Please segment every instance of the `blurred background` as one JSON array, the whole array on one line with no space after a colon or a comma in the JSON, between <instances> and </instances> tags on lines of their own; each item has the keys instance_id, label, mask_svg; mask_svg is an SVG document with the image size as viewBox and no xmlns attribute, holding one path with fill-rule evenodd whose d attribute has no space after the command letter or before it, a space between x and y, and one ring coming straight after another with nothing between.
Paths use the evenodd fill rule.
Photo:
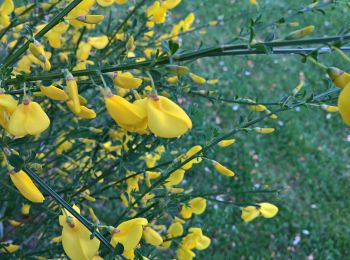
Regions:
<instances>
[{"instance_id":1,"label":"blurred background","mask_svg":"<svg viewBox=\"0 0 350 260\"><path fill-rule=\"evenodd\" d=\"M279 114L278 119L265 121L259 126L276 127L276 132L271 135L261 135L242 133L235 136L237 143L229 147L213 151L213 157L236 172L236 177L229 180L223 176L212 173L213 169L201 165L193 167L187 185L195 190L201 189L210 192L223 192L232 193L231 201L238 203L245 202L268 201L277 205L280 209L279 214L273 219L259 218L249 223L242 222L239 209L228 203L221 202L222 198L218 196L208 203L207 211L202 216L196 216L193 222L203 226L203 230L212 240L212 244L208 250L198 252L199 259L264 259L272 258L315 259L338 259L345 256L350 256L350 235L349 201L348 196L350 188L350 130L343 123L339 115L327 113L320 109L308 106ZM310 37L319 37L339 34L349 29L349 8L345 2L341 4L332 4L326 1L319 1L323 11L299 12L313 1L257 1L259 6L251 5L248 0L184 1L178 8L183 8L184 15L191 11L197 13L194 28L218 18L222 20L218 27L204 28L182 37L185 48L192 49L220 44L233 43L239 32L248 28L251 18L256 19L260 14L261 30L257 29L255 39L264 40L269 34L274 33L276 39L282 38L292 31L313 24L316 29ZM323 71L311 63L303 63L299 55L261 55L256 56L222 57L201 59L191 66L198 74L210 79L219 79L219 83L213 86L205 85L203 89L219 90L225 97L245 97L267 102L277 101L289 94L298 83L300 72L305 74L305 91L317 94L331 88L332 84ZM192 113L202 120L194 120L195 143L200 143L215 135L218 130L226 131L237 127L241 116L256 117L259 113L250 111L246 107L235 104L212 102L197 97L192 99ZM322 63L339 67L344 70L349 70L349 66L336 53L319 57ZM282 18L288 18L285 23L268 27L265 26ZM273 191L262 193L247 192L261 189ZM199 125L204 121L207 131L200 130ZM180 12L174 12L174 17L183 18Z\"/></svg>"}]
</instances>

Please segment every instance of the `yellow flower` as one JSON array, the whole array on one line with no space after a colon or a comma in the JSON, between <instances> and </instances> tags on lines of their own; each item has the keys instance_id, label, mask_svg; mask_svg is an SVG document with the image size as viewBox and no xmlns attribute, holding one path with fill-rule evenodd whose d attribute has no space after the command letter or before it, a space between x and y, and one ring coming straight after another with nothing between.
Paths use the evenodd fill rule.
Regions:
<instances>
[{"instance_id":1,"label":"yellow flower","mask_svg":"<svg viewBox=\"0 0 350 260\"><path fill-rule=\"evenodd\" d=\"M163 243L163 239L162 238L159 234L159 233L155 231L155 230L150 227L144 227L143 233L142 237L145 241L147 243L154 246L158 246L162 244Z\"/></svg>"},{"instance_id":2,"label":"yellow flower","mask_svg":"<svg viewBox=\"0 0 350 260\"><path fill-rule=\"evenodd\" d=\"M69 212L63 208L63 214L59 216L59 223L62 227L62 242L63 248L68 257L74 260L89 260L93 258L97 253L100 245L100 241L95 237L91 238L92 233L79 221ZM73 209L80 214L80 209L75 205L73 205Z\"/></svg>"},{"instance_id":3,"label":"yellow flower","mask_svg":"<svg viewBox=\"0 0 350 260\"><path fill-rule=\"evenodd\" d=\"M8 125L8 130L12 135L19 136L24 136L28 134L31 135L37 135L41 133L47 129L50 124L50 120L39 104L28 99L25 99L22 104L18 106L11 116Z\"/></svg>"},{"instance_id":4,"label":"yellow flower","mask_svg":"<svg viewBox=\"0 0 350 260\"><path fill-rule=\"evenodd\" d=\"M350 83L344 87L339 95L338 100L338 104L339 112L344 122L349 126L350 126L350 107L349 103L350 97Z\"/></svg>"},{"instance_id":5,"label":"yellow flower","mask_svg":"<svg viewBox=\"0 0 350 260\"><path fill-rule=\"evenodd\" d=\"M229 177L233 177L235 174L235 173L226 167L215 161L212 161L213 163L214 168L220 173L224 175Z\"/></svg>"},{"instance_id":6,"label":"yellow flower","mask_svg":"<svg viewBox=\"0 0 350 260\"><path fill-rule=\"evenodd\" d=\"M235 143L237 141L234 139L230 139L228 140L223 140L218 143L218 146L222 148L229 146Z\"/></svg>"},{"instance_id":7,"label":"yellow flower","mask_svg":"<svg viewBox=\"0 0 350 260\"><path fill-rule=\"evenodd\" d=\"M10 175L11 180L16 187L23 196L30 201L31 201L35 203L42 203L45 199L41 192L40 191L36 186L31 179L25 172L21 170L22 171L16 172L11 172Z\"/></svg>"},{"instance_id":8,"label":"yellow flower","mask_svg":"<svg viewBox=\"0 0 350 260\"><path fill-rule=\"evenodd\" d=\"M170 187L181 183L184 177L185 171L186 170L180 169L179 169L174 172L170 174L170 176L166 179L164 184L166 187Z\"/></svg>"},{"instance_id":9,"label":"yellow flower","mask_svg":"<svg viewBox=\"0 0 350 260\"><path fill-rule=\"evenodd\" d=\"M142 237L143 231L143 227L147 225L148 223L147 219L143 218L136 218L123 222L114 229L112 233L111 243L114 247L119 243L123 244L124 250L125 251L130 251L134 250L139 243Z\"/></svg>"},{"instance_id":10,"label":"yellow flower","mask_svg":"<svg viewBox=\"0 0 350 260\"><path fill-rule=\"evenodd\" d=\"M278 212L278 208L274 205L269 203L264 203L266 202L262 203L259 203L258 206L249 206L245 207L242 209L241 218L246 222L252 221L254 219L261 215L266 218L271 218L275 216Z\"/></svg>"},{"instance_id":11,"label":"yellow flower","mask_svg":"<svg viewBox=\"0 0 350 260\"><path fill-rule=\"evenodd\" d=\"M172 238L182 236L183 232L183 225L179 222L175 222L173 223L169 226L169 227L167 231L167 236L168 238Z\"/></svg>"},{"instance_id":12,"label":"yellow flower","mask_svg":"<svg viewBox=\"0 0 350 260\"><path fill-rule=\"evenodd\" d=\"M183 162L189 158L193 157L195 154L199 153L202 149L203 148L199 145L196 145L194 146L188 150L184 156L182 156L181 161L182 162ZM186 170L190 169L193 165L193 164L197 164L201 162L202 160L202 158L200 157L198 157L191 160L182 166L182 169Z\"/></svg>"},{"instance_id":13,"label":"yellow flower","mask_svg":"<svg viewBox=\"0 0 350 260\"><path fill-rule=\"evenodd\" d=\"M83 61L88 59L90 54L91 48L92 50L92 45L88 43L81 41L83 42L80 42L77 52L77 58L79 61Z\"/></svg>"},{"instance_id":14,"label":"yellow flower","mask_svg":"<svg viewBox=\"0 0 350 260\"><path fill-rule=\"evenodd\" d=\"M151 186L151 182L149 182L153 179L154 179L158 178L161 174L161 172L147 171L146 172L146 184L149 188Z\"/></svg>"},{"instance_id":15,"label":"yellow flower","mask_svg":"<svg viewBox=\"0 0 350 260\"><path fill-rule=\"evenodd\" d=\"M153 96L148 98L147 107L147 111L148 125L151 132L160 137L167 138L175 138L179 137L184 134L190 129L192 128L192 122L184 110L179 106L168 98L161 96Z\"/></svg>"},{"instance_id":16,"label":"yellow flower","mask_svg":"<svg viewBox=\"0 0 350 260\"><path fill-rule=\"evenodd\" d=\"M138 127L138 126L142 127L142 124L146 124L147 128L146 117L146 111L139 106L133 103L131 103L125 99L119 96L114 95L109 91L105 97L105 102L107 110L110 115L114 120L118 124L125 128L135 126L133 127Z\"/></svg>"},{"instance_id":17,"label":"yellow flower","mask_svg":"<svg viewBox=\"0 0 350 260\"><path fill-rule=\"evenodd\" d=\"M102 36L93 37L89 37L88 40L88 44L89 44L93 47L97 49L102 49L106 47L108 43L108 37L106 35L102 35Z\"/></svg>"},{"instance_id":18,"label":"yellow flower","mask_svg":"<svg viewBox=\"0 0 350 260\"><path fill-rule=\"evenodd\" d=\"M162 6L159 1L155 1L147 10L147 17L152 21L157 24L160 24L165 22L167 9L166 8L163 4Z\"/></svg>"},{"instance_id":19,"label":"yellow flower","mask_svg":"<svg viewBox=\"0 0 350 260\"><path fill-rule=\"evenodd\" d=\"M201 197L196 197L198 198L195 198L190 201L189 202L187 207L187 205L183 205L181 209L180 213L184 219L188 219L192 217L192 214L200 215L201 214L205 211L206 207L206 199L205 199Z\"/></svg>"},{"instance_id":20,"label":"yellow flower","mask_svg":"<svg viewBox=\"0 0 350 260\"><path fill-rule=\"evenodd\" d=\"M193 251L192 252L193 249L202 250L206 249L210 244L211 242L210 238L204 235L203 234L201 229L199 228L190 228L189 231L188 235L187 235L182 239L181 244L177 251L177 256L179 260L185 260L192 259L195 255Z\"/></svg>"},{"instance_id":21,"label":"yellow flower","mask_svg":"<svg viewBox=\"0 0 350 260\"><path fill-rule=\"evenodd\" d=\"M3 253L13 253L19 250L21 246L13 244L11 243L12 244L1 243L0 247L1 247L0 251Z\"/></svg>"},{"instance_id":22,"label":"yellow flower","mask_svg":"<svg viewBox=\"0 0 350 260\"><path fill-rule=\"evenodd\" d=\"M142 79L137 78L135 77L129 72L121 73L123 72L118 72L110 74L112 77L115 84L119 87L126 89L138 88L142 83Z\"/></svg>"}]
</instances>

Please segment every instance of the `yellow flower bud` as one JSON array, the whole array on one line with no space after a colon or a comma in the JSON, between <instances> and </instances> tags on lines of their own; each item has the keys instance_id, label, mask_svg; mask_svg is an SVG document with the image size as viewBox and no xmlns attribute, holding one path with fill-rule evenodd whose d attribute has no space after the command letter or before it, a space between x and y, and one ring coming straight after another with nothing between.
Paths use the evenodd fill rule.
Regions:
<instances>
[{"instance_id":1,"label":"yellow flower bud","mask_svg":"<svg viewBox=\"0 0 350 260\"><path fill-rule=\"evenodd\" d=\"M340 88L344 88L349 82L350 84L350 74L335 67L331 67L327 69L327 72L329 76L335 85Z\"/></svg>"},{"instance_id":2,"label":"yellow flower bud","mask_svg":"<svg viewBox=\"0 0 350 260\"><path fill-rule=\"evenodd\" d=\"M97 24L103 21L104 20L104 16L102 15L81 15L77 17L76 16L76 21L77 20L84 23L91 24Z\"/></svg>"},{"instance_id":3,"label":"yellow flower bud","mask_svg":"<svg viewBox=\"0 0 350 260\"><path fill-rule=\"evenodd\" d=\"M303 28L290 33L290 34L285 37L285 40L294 40L302 38L310 34L314 31L315 27L311 25Z\"/></svg>"},{"instance_id":4,"label":"yellow flower bud","mask_svg":"<svg viewBox=\"0 0 350 260\"><path fill-rule=\"evenodd\" d=\"M273 128L265 128L257 127L253 129L258 133L265 134L269 134L274 132L276 130Z\"/></svg>"},{"instance_id":5,"label":"yellow flower bud","mask_svg":"<svg viewBox=\"0 0 350 260\"><path fill-rule=\"evenodd\" d=\"M126 50L129 52L131 52L135 50L134 37L132 36L130 36L126 44Z\"/></svg>"},{"instance_id":6,"label":"yellow flower bud","mask_svg":"<svg viewBox=\"0 0 350 260\"><path fill-rule=\"evenodd\" d=\"M166 68L172 73L178 75L176 76L184 75L188 73L189 73L189 68L184 66L172 65L167 65Z\"/></svg>"},{"instance_id":7,"label":"yellow flower bud","mask_svg":"<svg viewBox=\"0 0 350 260\"><path fill-rule=\"evenodd\" d=\"M218 146L222 148L225 147L229 146L235 143L236 141L235 139L232 139L228 140L223 140L218 143Z\"/></svg>"},{"instance_id":8,"label":"yellow flower bud","mask_svg":"<svg viewBox=\"0 0 350 260\"><path fill-rule=\"evenodd\" d=\"M12 172L10 173L10 177L13 183L22 195L27 199L35 203L42 203L45 199L43 195L30 178L25 172L21 170L22 171L16 172Z\"/></svg>"},{"instance_id":9,"label":"yellow flower bud","mask_svg":"<svg viewBox=\"0 0 350 260\"><path fill-rule=\"evenodd\" d=\"M339 112L339 108L336 106L332 106L324 104L322 104L321 107L323 110L330 113Z\"/></svg>"},{"instance_id":10,"label":"yellow flower bud","mask_svg":"<svg viewBox=\"0 0 350 260\"><path fill-rule=\"evenodd\" d=\"M254 111L261 112L265 111L267 109L266 106L262 105L249 105L248 107L249 109Z\"/></svg>"},{"instance_id":11,"label":"yellow flower bud","mask_svg":"<svg viewBox=\"0 0 350 260\"><path fill-rule=\"evenodd\" d=\"M212 161L213 163L214 168L220 173L224 175L229 177L233 177L235 174L235 173L219 163L215 161Z\"/></svg>"},{"instance_id":12,"label":"yellow flower bud","mask_svg":"<svg viewBox=\"0 0 350 260\"><path fill-rule=\"evenodd\" d=\"M41 93L42 93L46 96L54 100L63 101L65 101L69 99L68 95L61 89L53 85L47 87L42 85L40 87Z\"/></svg>"},{"instance_id":13,"label":"yellow flower bud","mask_svg":"<svg viewBox=\"0 0 350 260\"><path fill-rule=\"evenodd\" d=\"M22 204L21 211L22 215L27 216L29 215L30 207L30 205L28 204Z\"/></svg>"},{"instance_id":14,"label":"yellow flower bud","mask_svg":"<svg viewBox=\"0 0 350 260\"><path fill-rule=\"evenodd\" d=\"M206 83L206 79L204 79L204 78L193 73L190 73L190 76L192 80L196 83L200 84L204 84Z\"/></svg>"},{"instance_id":15,"label":"yellow flower bud","mask_svg":"<svg viewBox=\"0 0 350 260\"><path fill-rule=\"evenodd\" d=\"M42 44L35 40L34 43L30 43L29 46L29 51L40 61L44 63L46 62L46 58L44 48Z\"/></svg>"},{"instance_id":16,"label":"yellow flower bud","mask_svg":"<svg viewBox=\"0 0 350 260\"><path fill-rule=\"evenodd\" d=\"M15 220L9 219L8 221L10 225L15 226L13 227L18 227L22 225L23 223L20 222Z\"/></svg>"},{"instance_id":17,"label":"yellow flower bud","mask_svg":"<svg viewBox=\"0 0 350 260\"><path fill-rule=\"evenodd\" d=\"M72 110L75 114L79 114L81 112L81 108L79 98L78 88L77 83L72 74L68 71L65 72L66 86L66 90L69 97L72 102Z\"/></svg>"}]
</instances>

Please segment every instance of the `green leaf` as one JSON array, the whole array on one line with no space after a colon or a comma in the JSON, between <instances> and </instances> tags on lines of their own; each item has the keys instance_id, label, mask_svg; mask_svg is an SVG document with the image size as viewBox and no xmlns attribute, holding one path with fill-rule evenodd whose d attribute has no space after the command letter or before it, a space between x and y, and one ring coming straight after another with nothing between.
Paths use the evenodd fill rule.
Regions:
<instances>
[{"instance_id":1,"label":"green leaf","mask_svg":"<svg viewBox=\"0 0 350 260\"><path fill-rule=\"evenodd\" d=\"M179 48L179 44L171 40L169 40L168 43L170 51L171 56L172 55L176 53L176 52Z\"/></svg>"},{"instance_id":2,"label":"green leaf","mask_svg":"<svg viewBox=\"0 0 350 260\"><path fill-rule=\"evenodd\" d=\"M124 246L122 244L118 243L115 248L114 251L114 255L120 255L122 254L124 250Z\"/></svg>"},{"instance_id":3,"label":"green leaf","mask_svg":"<svg viewBox=\"0 0 350 260\"><path fill-rule=\"evenodd\" d=\"M11 154L8 158L8 161L10 165L14 167L16 172L20 171L25 165L25 163L23 159L19 156L15 154Z\"/></svg>"}]
</instances>

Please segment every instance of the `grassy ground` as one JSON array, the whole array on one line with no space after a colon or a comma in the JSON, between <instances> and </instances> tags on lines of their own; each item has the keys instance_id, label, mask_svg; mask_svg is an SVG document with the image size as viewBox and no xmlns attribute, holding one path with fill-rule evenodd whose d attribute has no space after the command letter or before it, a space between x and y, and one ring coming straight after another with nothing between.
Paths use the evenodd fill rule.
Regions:
<instances>
[{"instance_id":1,"label":"grassy ground","mask_svg":"<svg viewBox=\"0 0 350 260\"><path fill-rule=\"evenodd\" d=\"M229 197L237 203L261 201L269 201L279 206L280 212L275 219L259 219L247 224L240 221L240 211L234 206L211 200L205 215L200 216L201 220L194 219L194 224L201 225L212 240L211 248L198 254L200 259L267 259L271 258L286 259L337 259L350 256L349 243L350 223L348 214L350 203L347 197L350 186L350 164L348 158L350 150L348 136L350 132L337 114L329 115L317 108L304 107L280 115L278 121L267 120L260 125L274 127L278 130L272 135L259 136L255 134L244 133L236 136L238 143L224 150L216 150L213 154L219 161L235 169L237 176L232 182L214 173L209 166L206 172L201 166L192 170L188 185L210 192L221 191L237 194ZM299 72L304 72L306 79L306 88L315 93L320 93L331 87L323 72L312 64L302 64L299 56L229 57L202 60L192 66L199 74L221 79L217 87L225 95L255 98L265 101L277 101L289 92L297 85ZM184 37L185 42L196 42L197 46L210 46L218 43L226 43L233 39L241 28L246 28L249 16L257 17L258 11L246 1L223 0L219 1L192 1L187 4L186 10L196 10L199 24L222 15L226 18L232 17L223 26L207 30L207 34L201 36L202 41L198 41L198 33ZM316 26L314 36L332 35L347 27L349 19L345 6L334 8L325 8L326 14L315 12L296 16L288 22L299 21L300 27L312 24ZM207 102L204 109L198 109L199 118L209 118L208 127L215 128L215 120L221 119L220 131L226 131L237 126L240 114L247 115L245 107L228 104ZM289 14L289 10L297 10L310 1L259 1L261 10L263 23L268 23ZM321 61L346 69L346 65L335 55L322 57ZM267 189L279 189L279 193L266 193L262 194L240 193L254 188ZM276 29L277 38L296 29L283 25ZM272 29L257 31L257 37L263 39ZM203 100L193 99L194 104L199 103L203 108ZM199 142L204 140L205 136L199 134L197 138ZM258 116L254 112L251 117Z\"/></svg>"}]
</instances>

